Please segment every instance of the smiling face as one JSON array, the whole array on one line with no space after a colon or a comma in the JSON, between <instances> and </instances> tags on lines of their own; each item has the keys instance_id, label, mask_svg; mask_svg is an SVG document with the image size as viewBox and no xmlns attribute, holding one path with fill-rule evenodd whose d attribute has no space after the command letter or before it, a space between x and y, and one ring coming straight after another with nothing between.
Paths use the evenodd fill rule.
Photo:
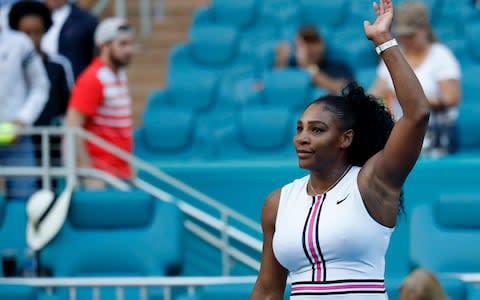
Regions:
<instances>
[{"instance_id":1,"label":"smiling face","mask_svg":"<svg viewBox=\"0 0 480 300\"><path fill-rule=\"evenodd\" d=\"M353 131L345 127L338 118L325 104L320 102L310 105L305 111L297 123L297 131L294 137L294 143L298 158L300 167L309 170L319 170L332 165L337 161L342 159L346 159L346 151L353 139Z\"/></svg>"}]
</instances>

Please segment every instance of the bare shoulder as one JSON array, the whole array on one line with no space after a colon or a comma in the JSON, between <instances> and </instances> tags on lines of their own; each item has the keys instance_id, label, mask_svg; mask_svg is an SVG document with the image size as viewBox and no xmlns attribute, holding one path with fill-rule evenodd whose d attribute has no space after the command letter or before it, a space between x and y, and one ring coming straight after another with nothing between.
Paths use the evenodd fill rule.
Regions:
<instances>
[{"instance_id":1,"label":"bare shoulder","mask_svg":"<svg viewBox=\"0 0 480 300\"><path fill-rule=\"evenodd\" d=\"M276 218L279 204L280 201L281 189L279 188L270 193L267 197L264 204L262 211L262 226L268 225L272 227L275 223Z\"/></svg>"}]
</instances>

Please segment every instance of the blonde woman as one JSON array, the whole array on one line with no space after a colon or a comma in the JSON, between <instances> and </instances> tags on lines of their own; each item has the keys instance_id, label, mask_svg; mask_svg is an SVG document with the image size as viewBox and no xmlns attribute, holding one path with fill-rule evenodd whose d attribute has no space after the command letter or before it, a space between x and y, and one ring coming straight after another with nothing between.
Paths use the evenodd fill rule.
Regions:
<instances>
[{"instance_id":1,"label":"blonde woman","mask_svg":"<svg viewBox=\"0 0 480 300\"><path fill-rule=\"evenodd\" d=\"M401 300L449 300L448 296L441 286L434 274L427 270L423 269L417 269L408 275L401 285L400 287L399 294Z\"/></svg>"},{"instance_id":2,"label":"blonde woman","mask_svg":"<svg viewBox=\"0 0 480 300\"><path fill-rule=\"evenodd\" d=\"M413 69L419 80L430 104L432 112L428 130L423 147L423 154L434 155L439 155L456 152L458 145L456 127L456 122L458 114L458 107L461 95L460 81L461 73L459 64L453 53L444 45L436 40L431 28L428 10L424 4L412 2L399 5L396 11L393 29L403 52L409 64ZM396 120L402 116L403 112L398 101L390 75L385 64L381 62L377 70L376 80L370 90L372 94L385 99Z\"/></svg>"}]
</instances>

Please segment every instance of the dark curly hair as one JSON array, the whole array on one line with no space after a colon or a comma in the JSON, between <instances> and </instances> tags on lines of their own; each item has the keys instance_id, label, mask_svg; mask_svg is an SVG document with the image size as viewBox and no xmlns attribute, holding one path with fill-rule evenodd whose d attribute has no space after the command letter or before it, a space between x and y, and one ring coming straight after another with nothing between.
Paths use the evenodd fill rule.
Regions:
<instances>
[{"instance_id":1,"label":"dark curly hair","mask_svg":"<svg viewBox=\"0 0 480 300\"><path fill-rule=\"evenodd\" d=\"M319 98L310 103L307 108L314 104L323 103L326 110L332 112L340 121L345 130L352 129L354 133L352 143L347 151L347 159L350 164L361 167L374 155L383 149L389 137L394 125L394 121L392 115L380 101L374 97L366 94L363 88L359 86L356 82L352 81L347 84L342 90L340 95L327 95ZM399 211L403 213L403 190L400 197Z\"/></svg>"},{"instance_id":2,"label":"dark curly hair","mask_svg":"<svg viewBox=\"0 0 480 300\"><path fill-rule=\"evenodd\" d=\"M45 32L47 32L53 23L50 11L46 5L40 2L33 0L24 0L16 3L11 7L8 18L10 27L15 30L18 30L19 24L22 18L28 16L36 16L41 18L45 27Z\"/></svg>"}]
</instances>

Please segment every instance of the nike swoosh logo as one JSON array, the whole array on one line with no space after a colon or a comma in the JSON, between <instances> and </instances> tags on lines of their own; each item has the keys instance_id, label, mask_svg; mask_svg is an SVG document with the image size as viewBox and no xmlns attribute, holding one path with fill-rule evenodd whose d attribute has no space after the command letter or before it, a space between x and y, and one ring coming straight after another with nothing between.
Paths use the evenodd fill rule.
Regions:
<instances>
[{"instance_id":1,"label":"nike swoosh logo","mask_svg":"<svg viewBox=\"0 0 480 300\"><path fill-rule=\"evenodd\" d=\"M348 198L349 194L346 196L346 197L340 200L337 200L336 205L337 203L337 205L342 203L343 202Z\"/></svg>"}]
</instances>

